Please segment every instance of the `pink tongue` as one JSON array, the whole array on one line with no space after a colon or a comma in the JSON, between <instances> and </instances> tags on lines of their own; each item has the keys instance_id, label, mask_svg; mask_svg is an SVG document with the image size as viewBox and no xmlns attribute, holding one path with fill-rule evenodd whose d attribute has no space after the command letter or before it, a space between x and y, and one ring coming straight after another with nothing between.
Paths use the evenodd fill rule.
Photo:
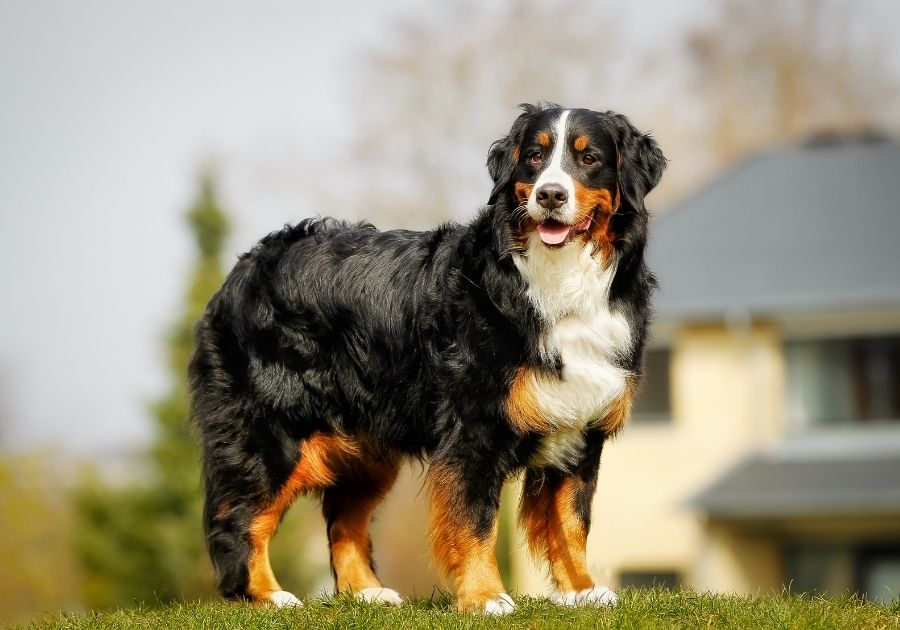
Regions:
<instances>
[{"instance_id":1,"label":"pink tongue","mask_svg":"<svg viewBox=\"0 0 900 630\"><path fill-rule=\"evenodd\" d=\"M543 243L551 245L556 245L562 243L567 237L570 230L570 226L563 224L554 224L548 225L545 221L537 226L540 237Z\"/></svg>"}]
</instances>

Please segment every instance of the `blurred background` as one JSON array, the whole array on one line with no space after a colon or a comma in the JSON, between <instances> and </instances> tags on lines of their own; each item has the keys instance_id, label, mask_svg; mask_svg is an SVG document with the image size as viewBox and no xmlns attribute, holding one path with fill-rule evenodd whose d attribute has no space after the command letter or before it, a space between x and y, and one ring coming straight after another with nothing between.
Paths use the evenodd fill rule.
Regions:
<instances>
[{"instance_id":1,"label":"blurred background","mask_svg":"<svg viewBox=\"0 0 900 630\"><path fill-rule=\"evenodd\" d=\"M614 586L656 585L749 593L782 589L830 594L854 592L888 602L900 592L900 99L900 6L892 0L558 1L321 3L208 1L136 3L90 0L78 3L0 0L0 624L58 610L72 611L210 597L213 588L199 528L197 453L185 425L184 377L192 324L236 257L269 231L314 214L370 219L382 228L424 228L449 219L464 221L486 200L490 185L483 163L490 143L507 132L521 102L549 100L572 106L619 110L657 138L671 162L661 185L647 200L653 211L649 258L661 281L646 382L630 427L606 450L588 551L596 578ZM389 498L374 529L376 556L385 584L425 597L444 585L428 568L421 466L412 465ZM324 529L317 507L301 499L281 528L273 554L282 585L303 595L331 588ZM515 489L505 499L501 562L514 591L537 594L546 588L544 573L529 562L514 529Z\"/></svg>"}]
</instances>

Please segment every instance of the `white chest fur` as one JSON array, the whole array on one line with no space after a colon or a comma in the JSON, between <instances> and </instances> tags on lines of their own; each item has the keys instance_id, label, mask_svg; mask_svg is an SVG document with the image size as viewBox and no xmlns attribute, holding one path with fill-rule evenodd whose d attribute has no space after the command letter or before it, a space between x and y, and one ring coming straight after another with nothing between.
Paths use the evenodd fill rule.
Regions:
<instances>
[{"instance_id":1,"label":"white chest fur","mask_svg":"<svg viewBox=\"0 0 900 630\"><path fill-rule=\"evenodd\" d=\"M540 411L555 430L542 439L530 465L563 467L583 448L583 432L591 423L601 419L614 401L624 393L629 373L616 364L616 357L629 353L632 343L632 335L627 319L609 306L609 290L615 270L615 262L604 268L601 257L592 256L592 247L575 242L554 250L541 244L535 233L529 242L527 256L516 256L515 263L528 284L528 295L545 324L545 333L540 341L542 353L549 359L560 355L563 365L561 377L531 375L532 386Z\"/></svg>"}]
</instances>

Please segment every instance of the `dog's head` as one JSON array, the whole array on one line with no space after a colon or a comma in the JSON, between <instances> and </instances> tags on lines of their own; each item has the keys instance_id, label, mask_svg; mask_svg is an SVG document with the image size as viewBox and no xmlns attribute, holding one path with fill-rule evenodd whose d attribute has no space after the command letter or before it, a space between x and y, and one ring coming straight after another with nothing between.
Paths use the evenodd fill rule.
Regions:
<instances>
[{"instance_id":1,"label":"dog's head","mask_svg":"<svg viewBox=\"0 0 900 630\"><path fill-rule=\"evenodd\" d=\"M563 108L553 105L522 105L523 112L515 121L508 136L495 142L488 153L487 166L495 184L488 203L496 204L507 212L517 239L524 243L537 234L542 245L551 248L564 247L573 240L592 239L603 249L612 247L627 248L629 239L627 232L646 225L645 195L657 184L667 161L652 137L640 133L622 114Z\"/></svg>"}]
</instances>

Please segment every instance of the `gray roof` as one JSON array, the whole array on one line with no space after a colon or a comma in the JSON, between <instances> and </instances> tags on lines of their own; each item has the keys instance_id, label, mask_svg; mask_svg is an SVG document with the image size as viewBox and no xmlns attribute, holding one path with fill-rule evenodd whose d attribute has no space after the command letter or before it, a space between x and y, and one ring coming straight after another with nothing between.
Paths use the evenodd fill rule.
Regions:
<instances>
[{"instance_id":1,"label":"gray roof","mask_svg":"<svg viewBox=\"0 0 900 630\"><path fill-rule=\"evenodd\" d=\"M661 283L654 305L661 319L699 319L849 309L871 309L900 307L900 143L893 141L861 140L778 149L755 157L651 223L648 260Z\"/></svg>"},{"instance_id":2,"label":"gray roof","mask_svg":"<svg viewBox=\"0 0 900 630\"><path fill-rule=\"evenodd\" d=\"M713 518L728 520L749 520L800 517L900 515L900 454L896 447L898 437L895 431L862 436L872 444L859 444L860 438L848 439L849 433L836 434L832 440L808 443L799 447L785 446L775 452L751 456L726 473L690 501ZM844 442L844 449L838 450L834 445Z\"/></svg>"}]
</instances>

